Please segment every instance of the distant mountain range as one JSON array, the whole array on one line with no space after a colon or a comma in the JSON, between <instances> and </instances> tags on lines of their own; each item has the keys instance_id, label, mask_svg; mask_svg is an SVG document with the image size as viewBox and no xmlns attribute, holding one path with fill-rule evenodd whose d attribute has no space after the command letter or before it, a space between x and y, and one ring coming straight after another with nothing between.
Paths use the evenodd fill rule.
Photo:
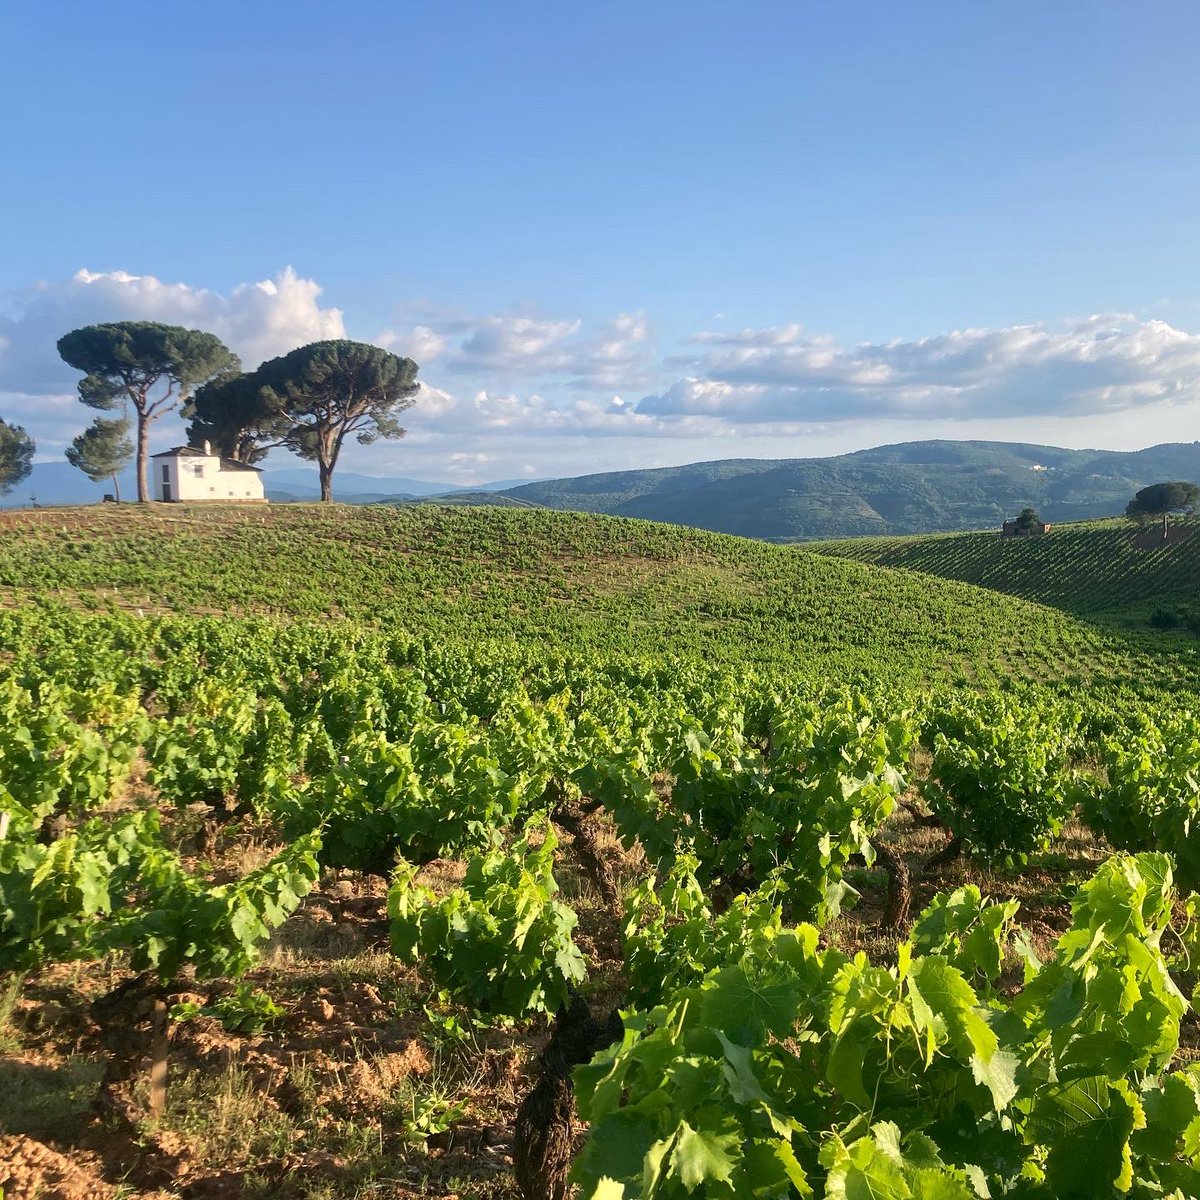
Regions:
<instances>
[{"instance_id":1,"label":"distant mountain range","mask_svg":"<svg viewBox=\"0 0 1200 1200\"><path fill-rule=\"evenodd\" d=\"M775 460L724 460L671 468L614 472L525 484L506 490L504 496L547 507L645 518L774 541L979 529L996 526L1027 504L1038 508L1044 520L1059 521L1119 515L1135 491L1149 483L1170 479L1200 481L1200 443L1165 444L1134 452L1080 451L1020 443L927 441L879 447L830 458Z\"/></svg>"},{"instance_id":2,"label":"distant mountain range","mask_svg":"<svg viewBox=\"0 0 1200 1200\"><path fill-rule=\"evenodd\" d=\"M479 485L455 485L403 477L383 477L337 471L334 477L334 494L339 501L350 503L370 503L399 498L415 499L437 495L450 495L466 492L497 493L529 481L525 479L501 480ZM264 469L264 483L269 499L315 500L319 498L319 483L315 468Z\"/></svg>"},{"instance_id":3,"label":"distant mountain range","mask_svg":"<svg viewBox=\"0 0 1200 1200\"><path fill-rule=\"evenodd\" d=\"M0 497L0 507L28 507L33 501L44 506L96 503L113 490L111 480L93 483L77 469L65 462L35 464L30 475L7 496ZM410 500L428 496L473 492L497 493L526 481L511 479L460 488L446 483L402 477L382 477L338 471L334 478L335 495L339 501L357 504L396 500ZM316 468L264 469L264 483L268 499L278 502L315 500L319 498L319 485ZM118 476L122 500L136 497L136 483L132 468Z\"/></svg>"},{"instance_id":4,"label":"distant mountain range","mask_svg":"<svg viewBox=\"0 0 1200 1200\"><path fill-rule=\"evenodd\" d=\"M643 518L776 541L951 531L992 527L1031 504L1050 522L1119 515L1135 491L1150 483L1173 478L1200 482L1200 443L1170 443L1130 452L1075 450L1029 444L973 441L923 441L878 447L836 457L780 460L732 459L675 467L614 472L532 482L505 480L467 488L424 480L337 472L334 483L336 499L349 503L405 503L433 500L456 504L527 505ZM98 501L110 485L92 483L65 462L35 465L32 476L0 503L76 504ZM277 502L317 499L316 469L286 468L264 472L268 498ZM122 496L129 499L134 492L132 474L122 481Z\"/></svg>"}]
</instances>

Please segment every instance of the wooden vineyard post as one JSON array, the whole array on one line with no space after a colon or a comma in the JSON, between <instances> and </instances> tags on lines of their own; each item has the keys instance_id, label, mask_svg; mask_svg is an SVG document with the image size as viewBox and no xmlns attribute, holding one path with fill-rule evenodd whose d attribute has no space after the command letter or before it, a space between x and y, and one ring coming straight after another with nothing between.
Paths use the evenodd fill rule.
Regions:
<instances>
[{"instance_id":1,"label":"wooden vineyard post","mask_svg":"<svg viewBox=\"0 0 1200 1200\"><path fill-rule=\"evenodd\" d=\"M161 1117L165 1111L166 1105L167 1062L168 1051L167 1020L168 1015L166 1001L160 995L153 1000L151 1015L152 1026L151 1045L151 1062L149 1080L149 1105L152 1116Z\"/></svg>"}]
</instances>

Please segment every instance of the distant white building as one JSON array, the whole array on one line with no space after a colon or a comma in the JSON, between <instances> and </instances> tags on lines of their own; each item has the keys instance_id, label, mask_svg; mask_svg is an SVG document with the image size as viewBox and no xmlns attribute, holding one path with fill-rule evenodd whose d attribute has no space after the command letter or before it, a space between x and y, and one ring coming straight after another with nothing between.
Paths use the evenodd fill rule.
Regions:
<instances>
[{"instance_id":1,"label":"distant white building","mask_svg":"<svg viewBox=\"0 0 1200 1200\"><path fill-rule=\"evenodd\" d=\"M212 454L207 441L202 449L186 446L180 446L152 456L153 471L152 490L156 500L166 502L266 502L261 471L257 468Z\"/></svg>"}]
</instances>

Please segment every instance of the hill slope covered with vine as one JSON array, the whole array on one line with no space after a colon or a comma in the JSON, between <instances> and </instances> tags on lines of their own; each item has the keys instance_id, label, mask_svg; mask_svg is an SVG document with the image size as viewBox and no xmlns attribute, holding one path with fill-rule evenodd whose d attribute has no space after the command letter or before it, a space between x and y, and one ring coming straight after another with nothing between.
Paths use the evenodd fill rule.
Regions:
<instances>
[{"instance_id":1,"label":"hill slope covered with vine","mask_svg":"<svg viewBox=\"0 0 1200 1200\"><path fill-rule=\"evenodd\" d=\"M10 514L0 528L0 595L10 604L57 602L94 609L263 615L292 618L347 618L441 638L504 638L629 654L697 656L713 661L840 675L863 671L928 680L1014 678L1049 680L1094 674L1144 683L1185 679L1192 670L1187 643L1119 637L1051 609L951 580L935 581L860 563L699 531L603 516L533 510L423 506L412 508L297 505L243 508L156 505L82 508Z\"/></svg>"},{"instance_id":2,"label":"hill slope covered with vine","mask_svg":"<svg viewBox=\"0 0 1200 1200\"><path fill-rule=\"evenodd\" d=\"M1003 537L994 532L855 539L817 543L805 547L825 554L878 566L897 567L935 577L962 581L1080 615L1125 618L1136 624L1155 608L1188 608L1200 604L1200 520L1175 520L1165 540L1158 526L1143 529L1119 519L1071 523L1052 527L1046 534L1027 538Z\"/></svg>"}]
</instances>

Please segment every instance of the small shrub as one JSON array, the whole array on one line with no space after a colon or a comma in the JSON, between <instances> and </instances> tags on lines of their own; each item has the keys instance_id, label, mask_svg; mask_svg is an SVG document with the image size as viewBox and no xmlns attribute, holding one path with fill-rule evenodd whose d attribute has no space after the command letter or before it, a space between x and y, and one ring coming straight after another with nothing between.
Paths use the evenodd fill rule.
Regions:
<instances>
[{"instance_id":1,"label":"small shrub","mask_svg":"<svg viewBox=\"0 0 1200 1200\"><path fill-rule=\"evenodd\" d=\"M1165 631L1178 628L1181 623L1181 618L1179 613L1173 610L1160 607L1153 612L1149 619L1149 624L1154 628Z\"/></svg>"}]
</instances>

